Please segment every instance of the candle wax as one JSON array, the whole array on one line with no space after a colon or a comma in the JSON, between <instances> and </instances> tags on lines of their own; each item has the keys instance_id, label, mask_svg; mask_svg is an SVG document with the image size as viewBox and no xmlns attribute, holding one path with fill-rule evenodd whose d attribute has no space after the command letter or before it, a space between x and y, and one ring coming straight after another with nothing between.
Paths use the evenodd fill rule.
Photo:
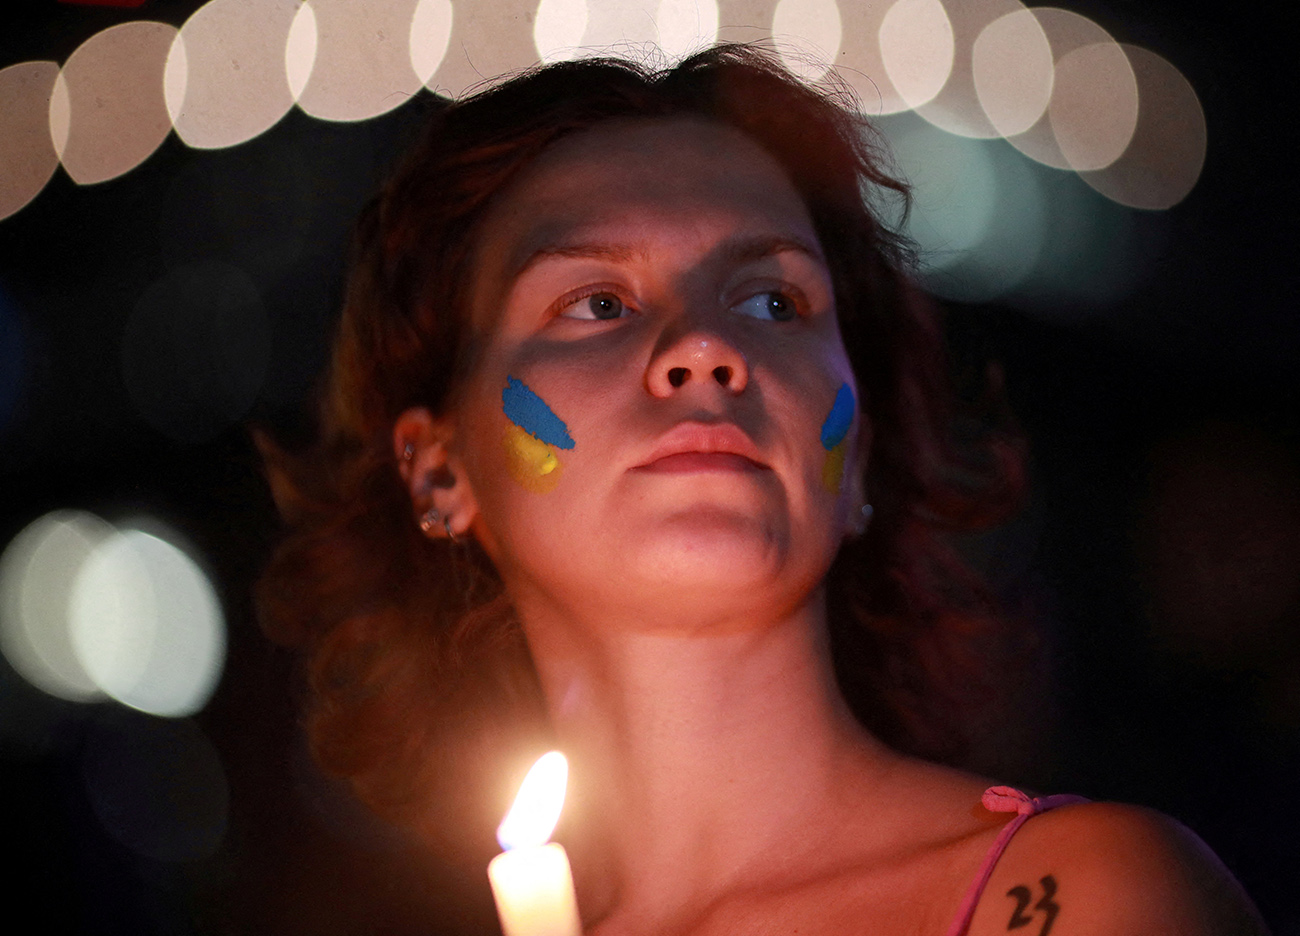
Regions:
<instances>
[{"instance_id":1,"label":"candle wax","mask_svg":"<svg viewBox=\"0 0 1300 936\"><path fill-rule=\"evenodd\" d=\"M556 842L538 846L525 846L511 849L495 857L489 864L488 873L499 916L505 936L581 936L581 925L578 915L571 871L565 850Z\"/></svg>"}]
</instances>

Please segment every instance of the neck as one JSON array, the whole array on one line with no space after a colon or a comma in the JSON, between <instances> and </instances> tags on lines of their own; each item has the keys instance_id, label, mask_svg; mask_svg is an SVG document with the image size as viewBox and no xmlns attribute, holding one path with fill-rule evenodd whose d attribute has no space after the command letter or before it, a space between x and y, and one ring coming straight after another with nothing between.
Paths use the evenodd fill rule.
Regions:
<instances>
[{"instance_id":1,"label":"neck","mask_svg":"<svg viewBox=\"0 0 1300 936\"><path fill-rule=\"evenodd\" d=\"M773 880L784 867L810 867L844 812L861 804L860 792L892 764L892 755L857 726L836 690L825 639L820 597L786 619L761 628L711 635L575 627L523 616L557 735L574 767L567 825L579 831L570 842L586 917L660 919L669 913L687 914L743 883Z\"/></svg>"}]
</instances>

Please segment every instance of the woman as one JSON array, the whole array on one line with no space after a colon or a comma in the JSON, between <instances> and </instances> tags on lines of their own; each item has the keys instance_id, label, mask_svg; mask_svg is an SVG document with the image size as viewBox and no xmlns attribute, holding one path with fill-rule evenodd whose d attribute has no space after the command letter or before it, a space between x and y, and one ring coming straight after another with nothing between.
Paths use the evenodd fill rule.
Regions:
<instances>
[{"instance_id":1,"label":"woman","mask_svg":"<svg viewBox=\"0 0 1300 936\"><path fill-rule=\"evenodd\" d=\"M977 585L941 547L936 531L996 516L1016 487L1012 449L989 439L982 460L958 457L949 443L936 333L905 285L905 252L869 208L904 189L882 172L868 132L850 109L794 80L759 51L721 46L659 74L610 60L548 66L444 110L364 216L322 418L322 445L297 460L267 446L276 497L294 529L262 583L267 621L285 637L307 642L316 697L311 726L317 756L377 808L435 836L457 828L484 837L502 808L500 781L547 736L570 756L573 773L566 830L586 926L595 934L814 933L1242 933L1263 931L1247 899L1195 837L1163 817L1130 807L1032 799L1009 790L981 799L989 781L916 757L954 758L962 711L981 690L981 649L998 639L996 618Z\"/></svg>"}]
</instances>

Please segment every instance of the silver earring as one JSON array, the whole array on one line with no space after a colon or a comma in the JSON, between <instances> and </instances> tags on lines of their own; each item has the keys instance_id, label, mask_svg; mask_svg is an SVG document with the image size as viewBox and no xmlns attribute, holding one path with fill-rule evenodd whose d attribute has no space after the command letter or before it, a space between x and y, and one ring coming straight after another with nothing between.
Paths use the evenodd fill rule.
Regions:
<instances>
[{"instance_id":1,"label":"silver earring","mask_svg":"<svg viewBox=\"0 0 1300 936\"><path fill-rule=\"evenodd\" d=\"M454 545L459 543L459 541L452 529L449 516L443 516L443 524L444 530L448 538Z\"/></svg>"},{"instance_id":2,"label":"silver earring","mask_svg":"<svg viewBox=\"0 0 1300 936\"><path fill-rule=\"evenodd\" d=\"M407 441L404 445L401 458L403 462L408 463L412 462L415 450L414 442Z\"/></svg>"},{"instance_id":3,"label":"silver earring","mask_svg":"<svg viewBox=\"0 0 1300 936\"><path fill-rule=\"evenodd\" d=\"M861 508L856 522L853 526L853 535L859 537L865 534L873 515L873 507L869 504L864 504Z\"/></svg>"},{"instance_id":4,"label":"silver earring","mask_svg":"<svg viewBox=\"0 0 1300 936\"><path fill-rule=\"evenodd\" d=\"M430 508L418 519L418 524L422 532L427 536L431 535L435 529L440 519L445 520L436 508Z\"/></svg>"}]
</instances>

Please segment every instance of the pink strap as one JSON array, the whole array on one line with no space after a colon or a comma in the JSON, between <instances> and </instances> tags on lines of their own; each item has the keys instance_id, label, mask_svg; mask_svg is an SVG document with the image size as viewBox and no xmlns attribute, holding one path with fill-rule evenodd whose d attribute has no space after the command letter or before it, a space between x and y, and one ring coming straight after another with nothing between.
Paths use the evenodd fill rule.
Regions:
<instances>
[{"instance_id":1,"label":"pink strap","mask_svg":"<svg viewBox=\"0 0 1300 936\"><path fill-rule=\"evenodd\" d=\"M1003 828L985 857L976 877L967 892L947 936L966 936L977 905L998 861L1016 833L1032 816L1065 805L1087 802L1085 798L1067 794L1032 798L1017 789L995 785L984 792L982 799L983 806L992 812L1017 813Z\"/></svg>"}]
</instances>

